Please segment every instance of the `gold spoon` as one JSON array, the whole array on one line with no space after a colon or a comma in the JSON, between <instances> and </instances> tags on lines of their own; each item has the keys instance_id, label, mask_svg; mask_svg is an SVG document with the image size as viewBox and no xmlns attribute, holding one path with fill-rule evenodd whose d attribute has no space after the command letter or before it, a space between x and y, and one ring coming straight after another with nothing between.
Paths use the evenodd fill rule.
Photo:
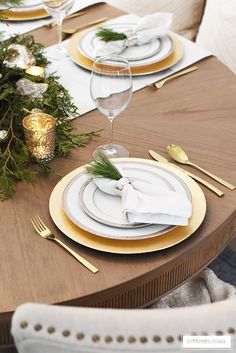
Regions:
<instances>
[{"instance_id":1,"label":"gold spoon","mask_svg":"<svg viewBox=\"0 0 236 353\"><path fill-rule=\"evenodd\" d=\"M79 31L88 27L90 27L97 24L104 22L109 19L107 18L109 17L105 17L94 21L88 22L76 28L67 28L63 27L62 30L63 33L66 34L71 35L78 31Z\"/></svg>"},{"instance_id":2,"label":"gold spoon","mask_svg":"<svg viewBox=\"0 0 236 353\"><path fill-rule=\"evenodd\" d=\"M177 145L173 144L171 144L167 146L167 151L170 157L176 161L182 164L190 165L198 169L206 174L223 185L232 190L234 190L236 187L230 183L215 175L202 168L197 165L193 163L189 160L187 155L183 149Z\"/></svg>"}]
</instances>

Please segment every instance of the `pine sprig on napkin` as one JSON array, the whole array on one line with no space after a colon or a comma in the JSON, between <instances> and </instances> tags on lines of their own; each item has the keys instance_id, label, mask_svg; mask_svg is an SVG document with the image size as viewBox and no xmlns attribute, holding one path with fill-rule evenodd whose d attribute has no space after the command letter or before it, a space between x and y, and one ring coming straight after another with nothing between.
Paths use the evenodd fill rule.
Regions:
<instances>
[{"instance_id":1,"label":"pine sprig on napkin","mask_svg":"<svg viewBox=\"0 0 236 353\"><path fill-rule=\"evenodd\" d=\"M118 169L115 166L108 158L104 153L100 152L99 152L89 166L86 168L88 173L93 175L94 176L98 177L102 177L115 180L118 180L122 178L122 176Z\"/></svg>"},{"instance_id":2,"label":"pine sprig on napkin","mask_svg":"<svg viewBox=\"0 0 236 353\"><path fill-rule=\"evenodd\" d=\"M97 31L96 36L101 39L101 40L105 42L114 41L123 40L127 38L127 37L124 33L116 32L111 29L106 28L102 27L104 28L101 28Z\"/></svg>"}]
</instances>

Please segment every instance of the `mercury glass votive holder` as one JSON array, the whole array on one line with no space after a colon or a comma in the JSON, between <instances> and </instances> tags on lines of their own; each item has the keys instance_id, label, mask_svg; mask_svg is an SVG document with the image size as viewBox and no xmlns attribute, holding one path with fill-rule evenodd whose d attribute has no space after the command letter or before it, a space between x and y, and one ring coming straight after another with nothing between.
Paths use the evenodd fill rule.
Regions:
<instances>
[{"instance_id":1,"label":"mercury glass votive holder","mask_svg":"<svg viewBox=\"0 0 236 353\"><path fill-rule=\"evenodd\" d=\"M35 112L30 114L23 119L23 124L26 143L27 146L31 152L37 159L42 161L47 162L51 161L54 157L55 145L55 133L56 119L49 115L42 112Z\"/></svg>"}]
</instances>

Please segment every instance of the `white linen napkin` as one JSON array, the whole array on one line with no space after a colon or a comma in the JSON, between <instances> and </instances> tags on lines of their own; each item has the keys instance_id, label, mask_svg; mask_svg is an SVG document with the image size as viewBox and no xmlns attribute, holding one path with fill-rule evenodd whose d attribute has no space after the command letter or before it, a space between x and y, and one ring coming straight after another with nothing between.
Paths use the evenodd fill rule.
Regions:
<instances>
[{"instance_id":1,"label":"white linen napkin","mask_svg":"<svg viewBox=\"0 0 236 353\"><path fill-rule=\"evenodd\" d=\"M186 196L180 194L174 191L164 189L157 184L152 184L148 182L139 180L133 180L123 177L119 180L113 180L101 177L97 177L93 179L98 188L104 192L109 194L122 196L122 213L127 216L128 222L132 224L135 223L147 223L158 224L179 225L183 226L188 225L188 220L192 213L192 205ZM123 170L121 175L124 175Z\"/></svg>"},{"instance_id":2,"label":"white linen napkin","mask_svg":"<svg viewBox=\"0 0 236 353\"><path fill-rule=\"evenodd\" d=\"M139 19L138 23L130 30L124 32L128 39L106 42L99 40L96 45L94 51L94 56L102 56L115 54L119 54L127 47L135 45L139 45L140 46L150 42L158 38L165 36L169 30L170 26L172 22L172 14L170 13L158 12L153 14L144 16L143 18Z\"/></svg>"}]
</instances>

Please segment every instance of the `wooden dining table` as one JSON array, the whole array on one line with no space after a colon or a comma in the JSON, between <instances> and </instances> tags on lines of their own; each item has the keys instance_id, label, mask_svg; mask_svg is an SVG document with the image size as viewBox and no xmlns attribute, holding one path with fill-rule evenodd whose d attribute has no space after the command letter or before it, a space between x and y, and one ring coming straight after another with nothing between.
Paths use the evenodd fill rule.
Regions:
<instances>
[{"instance_id":1,"label":"wooden dining table","mask_svg":"<svg viewBox=\"0 0 236 353\"><path fill-rule=\"evenodd\" d=\"M97 109L72 121L73 126L80 132L88 132L95 129L103 129L100 137L92 138L86 146L72 151L67 158L55 158L50 165L58 172L47 176L39 172L35 187L18 181L15 195L10 199L0 203L0 350L11 346L13 342L10 333L11 316L21 303L32 302L78 306L125 308L141 308L150 304L197 274L216 258L233 238L236 233L236 191L229 190L188 166L184 167L224 190L224 197L219 197L206 188L202 187L207 203L206 217L198 230L190 237L179 244L164 250L147 253L126 255L107 253L82 246L65 236L54 224L49 213L49 199L52 191L60 179L59 175L65 175L90 161L94 148L109 141L109 122ZM149 158L148 149L154 149L168 159L166 146L172 142L183 147L195 162L236 185L236 76L214 56L197 63L198 70L167 83L159 90L147 87L133 94L132 99L126 110L115 119L114 140L128 149L131 157ZM94 274L90 272L59 246L38 236L33 229L29 219L38 214L58 238L98 267L100 272ZM86 10L86 14L76 19L71 19L70 24L82 24L97 19L101 14L110 18L119 16L123 12L106 4L99 4ZM56 42L56 31L52 28L44 27L32 32L36 40L47 46Z\"/></svg>"}]
</instances>

